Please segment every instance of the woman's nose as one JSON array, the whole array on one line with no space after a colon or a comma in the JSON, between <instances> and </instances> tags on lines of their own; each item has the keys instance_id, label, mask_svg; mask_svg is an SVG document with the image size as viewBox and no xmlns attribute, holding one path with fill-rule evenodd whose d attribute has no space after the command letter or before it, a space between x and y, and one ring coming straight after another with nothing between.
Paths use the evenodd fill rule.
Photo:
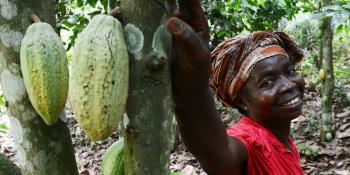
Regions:
<instances>
[{"instance_id":1,"label":"woman's nose","mask_svg":"<svg viewBox=\"0 0 350 175\"><path fill-rule=\"evenodd\" d=\"M293 80L288 78L289 77L281 76L280 82L280 86L279 91L280 93L284 93L292 90L297 87L297 85Z\"/></svg>"}]
</instances>

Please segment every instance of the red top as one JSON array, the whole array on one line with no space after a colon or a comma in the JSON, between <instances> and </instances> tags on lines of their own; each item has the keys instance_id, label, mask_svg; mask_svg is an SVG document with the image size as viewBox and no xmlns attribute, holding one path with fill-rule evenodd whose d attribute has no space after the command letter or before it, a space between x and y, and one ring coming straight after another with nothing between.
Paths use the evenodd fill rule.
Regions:
<instances>
[{"instance_id":1,"label":"red top","mask_svg":"<svg viewBox=\"0 0 350 175\"><path fill-rule=\"evenodd\" d=\"M292 148L293 152L289 150L268 130L261 125L247 117L242 117L239 123L235 125L231 128L226 131L228 135L236 138L242 142L245 146L247 150L248 154L248 158L246 167L246 174L249 175L304 175L303 171L301 167L300 157L298 152L291 138L288 138L288 141Z\"/></svg>"}]
</instances>

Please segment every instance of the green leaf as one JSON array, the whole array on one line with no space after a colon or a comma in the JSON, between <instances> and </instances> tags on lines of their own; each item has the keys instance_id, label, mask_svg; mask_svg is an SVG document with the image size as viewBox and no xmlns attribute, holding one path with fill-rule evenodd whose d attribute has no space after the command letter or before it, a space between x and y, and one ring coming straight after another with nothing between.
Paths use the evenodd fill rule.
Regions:
<instances>
[{"instance_id":1,"label":"green leaf","mask_svg":"<svg viewBox=\"0 0 350 175\"><path fill-rule=\"evenodd\" d=\"M260 5L264 6L265 4L265 0L259 0Z\"/></svg>"},{"instance_id":2,"label":"green leaf","mask_svg":"<svg viewBox=\"0 0 350 175\"><path fill-rule=\"evenodd\" d=\"M88 13L89 16L93 17L93 16L103 13L99 10L95 11Z\"/></svg>"},{"instance_id":3,"label":"green leaf","mask_svg":"<svg viewBox=\"0 0 350 175\"><path fill-rule=\"evenodd\" d=\"M335 34L337 35L340 34L343 30L344 26L345 25L341 24L337 27Z\"/></svg>"},{"instance_id":4,"label":"green leaf","mask_svg":"<svg viewBox=\"0 0 350 175\"><path fill-rule=\"evenodd\" d=\"M99 0L87 0L87 3L92 7L96 7L96 5L98 1Z\"/></svg>"},{"instance_id":5,"label":"green leaf","mask_svg":"<svg viewBox=\"0 0 350 175\"><path fill-rule=\"evenodd\" d=\"M181 175L181 174L177 172L173 172L168 175Z\"/></svg>"},{"instance_id":6,"label":"green leaf","mask_svg":"<svg viewBox=\"0 0 350 175\"><path fill-rule=\"evenodd\" d=\"M6 125L4 124L0 124L0 132L5 133L7 130L8 129Z\"/></svg>"},{"instance_id":7,"label":"green leaf","mask_svg":"<svg viewBox=\"0 0 350 175\"><path fill-rule=\"evenodd\" d=\"M101 3L103 7L105 12L108 12L109 2L108 0L100 0L100 4Z\"/></svg>"},{"instance_id":8,"label":"green leaf","mask_svg":"<svg viewBox=\"0 0 350 175\"><path fill-rule=\"evenodd\" d=\"M77 5L78 7L82 7L84 4L83 0L76 0Z\"/></svg>"},{"instance_id":9,"label":"green leaf","mask_svg":"<svg viewBox=\"0 0 350 175\"><path fill-rule=\"evenodd\" d=\"M0 129L3 130L7 129L7 126L4 124L0 124Z\"/></svg>"},{"instance_id":10,"label":"green leaf","mask_svg":"<svg viewBox=\"0 0 350 175\"><path fill-rule=\"evenodd\" d=\"M1 95L0 98L0 106L5 105L5 99L3 95Z\"/></svg>"}]
</instances>

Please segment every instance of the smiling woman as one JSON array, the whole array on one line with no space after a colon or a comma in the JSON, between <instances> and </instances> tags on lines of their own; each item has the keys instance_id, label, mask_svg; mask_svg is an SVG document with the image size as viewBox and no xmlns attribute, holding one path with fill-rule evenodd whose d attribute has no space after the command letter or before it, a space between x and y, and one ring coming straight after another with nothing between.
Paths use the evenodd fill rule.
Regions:
<instances>
[{"instance_id":1,"label":"smiling woman","mask_svg":"<svg viewBox=\"0 0 350 175\"><path fill-rule=\"evenodd\" d=\"M218 46L210 55L208 49L208 26L198 0L191 0L183 1L179 0L179 11L174 7L174 17L168 20L167 26L174 38L173 49L172 78L176 117L182 138L186 146L199 161L206 172L210 175L234 175L239 174L256 175L265 174L272 175L303 174L299 155L293 142L289 136L291 120L298 117L301 113L303 94L305 84L303 78L296 73L294 65L300 62L303 57L303 52L287 35L281 32L258 32L243 36L238 36L226 40ZM243 116L240 122L226 131L224 126L215 107L212 92L216 95L221 102L226 106L239 109Z\"/></svg>"},{"instance_id":2,"label":"smiling woman","mask_svg":"<svg viewBox=\"0 0 350 175\"><path fill-rule=\"evenodd\" d=\"M268 172L268 174L286 174L293 172L292 174L302 174L298 152L293 142L289 137L291 120L295 119L301 114L302 100L305 83L303 79L295 70L294 65L302 59L303 55L301 50L290 40L288 36L280 32L258 32L243 36L239 36L226 40L215 49L212 54L212 74L210 80L211 87L222 103L228 106L238 108L244 116L239 124L235 125L227 131L228 135L235 139L239 140L244 146L243 152L246 152L247 170L248 175L254 172Z\"/></svg>"}]
</instances>

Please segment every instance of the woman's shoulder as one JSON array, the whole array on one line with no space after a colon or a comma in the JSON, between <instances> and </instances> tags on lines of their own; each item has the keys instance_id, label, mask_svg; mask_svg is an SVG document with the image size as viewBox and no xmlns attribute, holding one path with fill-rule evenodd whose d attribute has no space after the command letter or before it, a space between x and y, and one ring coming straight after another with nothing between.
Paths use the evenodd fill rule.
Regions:
<instances>
[{"instance_id":1,"label":"woman's shoulder","mask_svg":"<svg viewBox=\"0 0 350 175\"><path fill-rule=\"evenodd\" d=\"M231 128L227 129L227 135L237 138L240 140L243 139L247 141L251 140L252 139L254 140L259 138L263 135L265 134L264 129L264 128L257 123L247 117L243 116L240 121L240 122L232 126Z\"/></svg>"},{"instance_id":2,"label":"woman's shoulder","mask_svg":"<svg viewBox=\"0 0 350 175\"><path fill-rule=\"evenodd\" d=\"M228 136L233 138L239 141L244 145L245 149L249 152L254 151L265 152L269 149L269 145L273 143L275 141L274 140L271 134L267 129L260 125L258 123L247 117L242 117L242 118L239 123L233 126L226 131Z\"/></svg>"}]
</instances>

